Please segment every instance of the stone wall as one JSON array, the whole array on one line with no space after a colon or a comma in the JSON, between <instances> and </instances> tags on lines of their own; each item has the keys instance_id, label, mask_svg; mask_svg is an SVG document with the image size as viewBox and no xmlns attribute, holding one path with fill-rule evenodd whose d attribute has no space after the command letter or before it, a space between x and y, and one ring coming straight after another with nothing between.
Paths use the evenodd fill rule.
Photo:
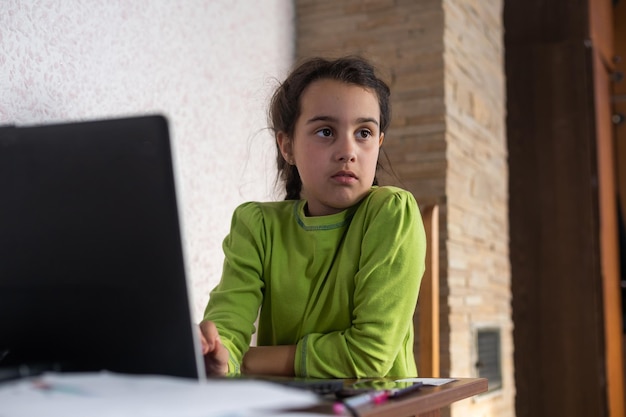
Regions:
<instances>
[{"instance_id":1,"label":"stone wall","mask_svg":"<svg viewBox=\"0 0 626 417\"><path fill-rule=\"evenodd\" d=\"M392 88L392 125L387 133L384 148L396 175L381 175L381 181L402 186L412 192L422 206L435 203L440 206L441 376L478 377L475 332L480 328L499 329L501 337L502 388L455 404L445 412L457 416L511 416L515 415L510 280L508 248L508 174L506 150L503 31L501 13L503 0L296 0L296 59L316 55L332 57L348 54L360 54L373 61Z\"/></svg>"},{"instance_id":2,"label":"stone wall","mask_svg":"<svg viewBox=\"0 0 626 417\"><path fill-rule=\"evenodd\" d=\"M450 370L452 375L476 375L476 331L483 328L500 330L501 362L503 386L499 394L491 394L490 401L466 401L453 405L453 415L468 415L471 409L477 415L514 416L514 394L512 322L508 227L508 175L505 124L505 88L502 16L503 1L443 0L443 8L445 17L444 34L446 137L448 170L446 174L447 228L447 259L442 271L448 283L447 299L449 332Z\"/></svg>"}]
</instances>

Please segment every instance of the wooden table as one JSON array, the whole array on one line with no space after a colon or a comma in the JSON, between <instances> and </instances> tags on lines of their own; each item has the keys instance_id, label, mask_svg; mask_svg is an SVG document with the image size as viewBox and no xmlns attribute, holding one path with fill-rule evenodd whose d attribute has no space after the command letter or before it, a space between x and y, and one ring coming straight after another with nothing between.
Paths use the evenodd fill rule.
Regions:
<instances>
[{"instance_id":1,"label":"wooden table","mask_svg":"<svg viewBox=\"0 0 626 417\"><path fill-rule=\"evenodd\" d=\"M488 391L488 381L484 378L459 378L454 381L440 386L423 386L420 390L397 399L392 399L381 404L369 404L357 408L359 417L406 417L410 416L429 417L439 417L441 409L455 402ZM328 402L306 410L324 414L333 414L332 403Z\"/></svg>"}]
</instances>

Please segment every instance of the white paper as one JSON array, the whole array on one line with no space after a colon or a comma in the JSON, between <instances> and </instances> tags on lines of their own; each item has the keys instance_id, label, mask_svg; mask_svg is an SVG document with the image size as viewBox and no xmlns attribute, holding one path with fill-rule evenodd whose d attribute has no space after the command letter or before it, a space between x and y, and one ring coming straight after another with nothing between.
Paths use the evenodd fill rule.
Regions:
<instances>
[{"instance_id":1,"label":"white paper","mask_svg":"<svg viewBox=\"0 0 626 417\"><path fill-rule=\"evenodd\" d=\"M434 386L438 386L443 385L450 382L455 381L455 379L449 378L406 378L404 379L400 379L396 381L399 382L421 382L425 385Z\"/></svg>"},{"instance_id":2,"label":"white paper","mask_svg":"<svg viewBox=\"0 0 626 417\"><path fill-rule=\"evenodd\" d=\"M201 382L180 378L159 376L129 375L102 372L98 373L50 373L37 378L29 378L0 385L0 417L62 416L67 417L161 417L173 416L180 417L231 417L261 415L269 415L268 410L285 410L310 406L319 402L319 397L310 392L263 381L249 380L226 380Z\"/></svg>"}]
</instances>

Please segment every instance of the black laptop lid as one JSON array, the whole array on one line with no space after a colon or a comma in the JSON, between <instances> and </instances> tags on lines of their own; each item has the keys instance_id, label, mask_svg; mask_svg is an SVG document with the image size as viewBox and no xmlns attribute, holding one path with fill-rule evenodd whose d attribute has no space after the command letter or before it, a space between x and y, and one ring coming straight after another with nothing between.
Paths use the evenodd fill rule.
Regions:
<instances>
[{"instance_id":1,"label":"black laptop lid","mask_svg":"<svg viewBox=\"0 0 626 417\"><path fill-rule=\"evenodd\" d=\"M169 375L200 378L202 367L189 305L167 122L161 115L24 127L0 127L0 370L5 374L21 367L22 373L48 369L63 371L92 371L104 369L116 372Z\"/></svg>"}]
</instances>

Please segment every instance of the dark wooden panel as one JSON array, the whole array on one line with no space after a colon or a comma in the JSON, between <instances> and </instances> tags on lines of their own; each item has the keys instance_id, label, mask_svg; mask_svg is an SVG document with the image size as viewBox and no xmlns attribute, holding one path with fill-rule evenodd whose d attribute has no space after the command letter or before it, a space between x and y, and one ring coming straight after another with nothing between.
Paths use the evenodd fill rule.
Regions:
<instances>
[{"instance_id":1,"label":"dark wooden panel","mask_svg":"<svg viewBox=\"0 0 626 417\"><path fill-rule=\"evenodd\" d=\"M503 14L505 25L505 38L507 44L556 43L574 39L585 40L588 36L589 27L588 22L588 0L505 0Z\"/></svg>"},{"instance_id":2,"label":"dark wooden panel","mask_svg":"<svg viewBox=\"0 0 626 417\"><path fill-rule=\"evenodd\" d=\"M508 108L508 136L510 167L510 221L515 359L517 417L565 416L570 417L605 416L606 410L603 358L601 284L598 253L597 184L594 143L593 102L590 55L581 41L572 41L507 45L506 61Z\"/></svg>"}]
</instances>

